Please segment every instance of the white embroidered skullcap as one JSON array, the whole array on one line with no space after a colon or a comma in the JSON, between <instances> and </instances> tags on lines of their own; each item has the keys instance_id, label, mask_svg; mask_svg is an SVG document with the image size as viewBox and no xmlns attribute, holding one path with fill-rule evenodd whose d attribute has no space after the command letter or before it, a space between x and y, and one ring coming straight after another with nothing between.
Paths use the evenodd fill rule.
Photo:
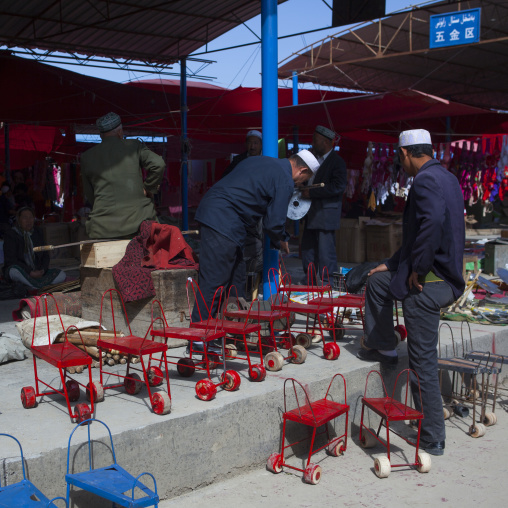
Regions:
<instances>
[{"instance_id":1,"label":"white embroidered skullcap","mask_svg":"<svg viewBox=\"0 0 508 508\"><path fill-rule=\"evenodd\" d=\"M251 130L247 133L246 138L247 139L252 136L259 138L261 141L262 139L262 134L260 131L256 130Z\"/></svg>"},{"instance_id":2,"label":"white embroidered skullcap","mask_svg":"<svg viewBox=\"0 0 508 508\"><path fill-rule=\"evenodd\" d=\"M399 147L403 147L422 144L432 145L430 133L426 130L422 129L415 129L401 132L399 138Z\"/></svg>"},{"instance_id":3,"label":"white embroidered skullcap","mask_svg":"<svg viewBox=\"0 0 508 508\"><path fill-rule=\"evenodd\" d=\"M307 165L312 172L315 173L318 169L320 165L315 156L309 151L305 149L301 150L297 154Z\"/></svg>"}]
</instances>

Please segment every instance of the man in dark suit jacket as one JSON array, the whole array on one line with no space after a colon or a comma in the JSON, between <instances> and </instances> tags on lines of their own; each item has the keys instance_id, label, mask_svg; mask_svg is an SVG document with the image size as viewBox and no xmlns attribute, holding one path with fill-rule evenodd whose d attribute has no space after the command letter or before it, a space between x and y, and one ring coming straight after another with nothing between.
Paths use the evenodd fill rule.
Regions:
<instances>
[{"instance_id":1,"label":"man in dark suit jacket","mask_svg":"<svg viewBox=\"0 0 508 508\"><path fill-rule=\"evenodd\" d=\"M308 181L315 184L324 183L324 187L302 190L302 197L312 199L311 207L305 218L305 229L303 234L301 247L303 268L306 274L310 262L314 263L318 274L323 277L323 268L327 267L324 273L324 282L328 284L328 277L338 270L335 241L335 231L339 229L342 205L342 196L346 187L347 179L347 174L345 162L334 149L336 134L331 130L322 126L317 126L313 135L312 151L317 158L320 165L313 181Z\"/></svg>"}]
</instances>

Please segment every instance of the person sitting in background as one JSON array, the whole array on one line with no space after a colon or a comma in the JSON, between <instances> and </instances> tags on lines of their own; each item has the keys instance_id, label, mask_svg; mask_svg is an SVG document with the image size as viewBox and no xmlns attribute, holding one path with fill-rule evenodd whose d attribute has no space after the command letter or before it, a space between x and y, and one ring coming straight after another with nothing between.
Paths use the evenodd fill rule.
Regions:
<instances>
[{"instance_id":1,"label":"person sitting in background","mask_svg":"<svg viewBox=\"0 0 508 508\"><path fill-rule=\"evenodd\" d=\"M49 269L50 256L48 252L34 252L34 247L43 246L44 242L42 231L38 228L34 227L35 217L33 210L27 206L17 212L15 225L4 234L4 275L7 280L13 282L19 282L32 289L39 289L52 284L56 284L64 281L66 277L65 272L59 269Z\"/></svg>"}]
</instances>

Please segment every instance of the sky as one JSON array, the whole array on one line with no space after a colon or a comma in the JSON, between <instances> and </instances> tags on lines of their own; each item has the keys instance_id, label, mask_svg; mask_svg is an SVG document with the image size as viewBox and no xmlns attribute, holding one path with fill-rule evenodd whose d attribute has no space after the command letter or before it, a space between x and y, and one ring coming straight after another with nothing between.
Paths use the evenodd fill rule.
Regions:
<instances>
[{"instance_id":1,"label":"sky","mask_svg":"<svg viewBox=\"0 0 508 508\"><path fill-rule=\"evenodd\" d=\"M261 43L250 46L205 54L203 54L205 47L195 52L199 58L216 61L200 70L201 64L194 62L188 62L188 69L201 75L215 78L209 82L230 89L240 86L261 87ZM331 26L332 11L329 6L334 0L290 0L278 6L278 37L322 28ZM208 50L220 49L256 41L261 37L261 16L257 16L244 24L237 27L208 44ZM278 61L280 62L306 46L343 31L346 27L325 28L313 33L280 40L278 46ZM124 82L143 79L157 79L158 75L148 73L94 68L83 66L58 65L74 72L119 82ZM414 0L386 0L386 13L389 14L406 8L412 5L435 3L430 1L425 2ZM289 81L279 81L279 86L292 86ZM180 70L179 65L175 64L172 71L179 74ZM317 87L310 83L299 85L303 87ZM171 76L160 76L164 78L179 79Z\"/></svg>"}]
</instances>

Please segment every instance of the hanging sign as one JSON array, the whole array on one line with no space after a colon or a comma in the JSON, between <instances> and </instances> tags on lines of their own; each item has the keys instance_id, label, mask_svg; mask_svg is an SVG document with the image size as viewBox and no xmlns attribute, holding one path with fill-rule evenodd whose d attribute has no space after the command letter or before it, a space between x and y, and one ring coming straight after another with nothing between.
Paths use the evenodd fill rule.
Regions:
<instances>
[{"instance_id":1,"label":"hanging sign","mask_svg":"<svg viewBox=\"0 0 508 508\"><path fill-rule=\"evenodd\" d=\"M477 8L468 10L430 16L430 48L436 48L480 42L480 17L481 9Z\"/></svg>"}]
</instances>

